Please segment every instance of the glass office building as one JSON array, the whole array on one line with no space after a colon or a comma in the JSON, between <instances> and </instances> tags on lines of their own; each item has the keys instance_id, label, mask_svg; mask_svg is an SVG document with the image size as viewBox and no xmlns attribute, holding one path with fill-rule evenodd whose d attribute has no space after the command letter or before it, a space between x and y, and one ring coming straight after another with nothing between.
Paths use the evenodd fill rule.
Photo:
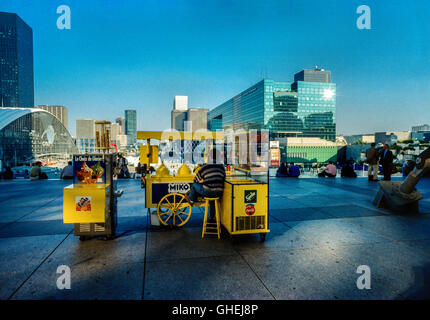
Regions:
<instances>
[{"instance_id":1,"label":"glass office building","mask_svg":"<svg viewBox=\"0 0 430 320\"><path fill-rule=\"evenodd\" d=\"M34 86L33 63L33 37L32 30L20 17L13 13L0 12L0 106L5 107L21 107L30 108L34 107Z\"/></svg>"},{"instance_id":2,"label":"glass office building","mask_svg":"<svg viewBox=\"0 0 430 320\"><path fill-rule=\"evenodd\" d=\"M136 143L137 120L137 117L136 110L125 110L125 133L129 138L129 144L132 144Z\"/></svg>"},{"instance_id":3,"label":"glass office building","mask_svg":"<svg viewBox=\"0 0 430 320\"><path fill-rule=\"evenodd\" d=\"M0 108L0 159L3 165L7 165L24 164L38 160L48 159L70 159L71 155L78 152L72 138L67 130L61 122L52 114L44 110L33 108Z\"/></svg>"},{"instance_id":4,"label":"glass office building","mask_svg":"<svg viewBox=\"0 0 430 320\"><path fill-rule=\"evenodd\" d=\"M272 139L288 137L316 137L327 140L335 141L336 131L336 84L331 82L331 72L316 68L312 70L304 70L296 74L294 83L286 82L279 82L269 79L264 79L209 112L208 119L211 130L224 129L269 129Z\"/></svg>"}]
</instances>

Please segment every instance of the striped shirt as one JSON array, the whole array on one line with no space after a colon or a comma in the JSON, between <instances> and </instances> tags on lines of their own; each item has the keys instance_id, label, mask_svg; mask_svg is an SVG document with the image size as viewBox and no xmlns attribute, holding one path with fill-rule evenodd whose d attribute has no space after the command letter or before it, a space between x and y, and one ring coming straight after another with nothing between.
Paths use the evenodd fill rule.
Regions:
<instances>
[{"instance_id":1,"label":"striped shirt","mask_svg":"<svg viewBox=\"0 0 430 320\"><path fill-rule=\"evenodd\" d=\"M199 181L203 180L202 184L204 189L210 192L222 192L224 188L224 181L226 176L224 166L221 164L204 164L198 171L193 182L200 183Z\"/></svg>"}]
</instances>

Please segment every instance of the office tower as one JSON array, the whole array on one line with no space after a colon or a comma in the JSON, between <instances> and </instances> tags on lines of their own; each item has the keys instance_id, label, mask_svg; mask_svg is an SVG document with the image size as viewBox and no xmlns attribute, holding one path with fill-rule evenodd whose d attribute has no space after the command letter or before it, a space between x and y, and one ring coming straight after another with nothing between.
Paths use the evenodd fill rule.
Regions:
<instances>
[{"instance_id":1,"label":"office tower","mask_svg":"<svg viewBox=\"0 0 430 320\"><path fill-rule=\"evenodd\" d=\"M208 115L209 125L212 131L219 129L269 129L271 139L294 137L312 137L335 141L336 127L336 84L331 82L331 72L316 68L312 70L303 70L295 74L293 83L283 81L279 82L271 79L264 79L210 111Z\"/></svg>"},{"instance_id":2,"label":"office tower","mask_svg":"<svg viewBox=\"0 0 430 320\"><path fill-rule=\"evenodd\" d=\"M210 109L200 108L188 108L188 96L175 96L174 101L173 109L171 112L171 128L180 131L186 131L207 130L207 115Z\"/></svg>"},{"instance_id":3,"label":"office tower","mask_svg":"<svg viewBox=\"0 0 430 320\"><path fill-rule=\"evenodd\" d=\"M130 137L129 138L128 145L136 143L137 120L136 111L137 110L125 110L125 134Z\"/></svg>"},{"instance_id":4,"label":"office tower","mask_svg":"<svg viewBox=\"0 0 430 320\"><path fill-rule=\"evenodd\" d=\"M175 96L174 99L174 110L178 110L185 111L188 109L188 96Z\"/></svg>"},{"instance_id":5,"label":"office tower","mask_svg":"<svg viewBox=\"0 0 430 320\"><path fill-rule=\"evenodd\" d=\"M61 123L65 126L66 129L68 129L68 111L66 107L62 106L54 106L42 105L38 105L37 108L45 110L49 112L54 115L57 119L59 119Z\"/></svg>"},{"instance_id":6,"label":"office tower","mask_svg":"<svg viewBox=\"0 0 430 320\"><path fill-rule=\"evenodd\" d=\"M0 106L5 107L15 107L34 108L34 86L33 63L33 36L32 29L17 15L13 13L0 12Z\"/></svg>"},{"instance_id":7,"label":"office tower","mask_svg":"<svg viewBox=\"0 0 430 320\"><path fill-rule=\"evenodd\" d=\"M120 134L125 135L125 118L123 117L118 117L118 119L117 117L115 121L118 125L119 123L120 129Z\"/></svg>"},{"instance_id":8,"label":"office tower","mask_svg":"<svg viewBox=\"0 0 430 320\"><path fill-rule=\"evenodd\" d=\"M311 82L321 82L330 83L331 81L331 71L326 71L316 66L315 67L314 69L306 69L299 72L294 75L294 82L300 81Z\"/></svg>"}]
</instances>

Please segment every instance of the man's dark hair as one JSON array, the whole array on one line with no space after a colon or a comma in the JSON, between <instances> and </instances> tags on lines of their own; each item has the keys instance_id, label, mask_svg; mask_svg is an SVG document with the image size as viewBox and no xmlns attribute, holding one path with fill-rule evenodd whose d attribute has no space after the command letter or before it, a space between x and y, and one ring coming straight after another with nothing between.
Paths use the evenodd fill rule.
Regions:
<instances>
[{"instance_id":1,"label":"man's dark hair","mask_svg":"<svg viewBox=\"0 0 430 320\"><path fill-rule=\"evenodd\" d=\"M371 147L375 147L377 145L375 143L371 143Z\"/></svg>"},{"instance_id":2,"label":"man's dark hair","mask_svg":"<svg viewBox=\"0 0 430 320\"><path fill-rule=\"evenodd\" d=\"M72 165L72 161L68 161L68 165Z\"/></svg>"},{"instance_id":3,"label":"man's dark hair","mask_svg":"<svg viewBox=\"0 0 430 320\"><path fill-rule=\"evenodd\" d=\"M328 161L328 164L333 164L333 162L332 161Z\"/></svg>"},{"instance_id":4,"label":"man's dark hair","mask_svg":"<svg viewBox=\"0 0 430 320\"><path fill-rule=\"evenodd\" d=\"M290 165L294 165L294 163L292 162L290 162Z\"/></svg>"}]
</instances>

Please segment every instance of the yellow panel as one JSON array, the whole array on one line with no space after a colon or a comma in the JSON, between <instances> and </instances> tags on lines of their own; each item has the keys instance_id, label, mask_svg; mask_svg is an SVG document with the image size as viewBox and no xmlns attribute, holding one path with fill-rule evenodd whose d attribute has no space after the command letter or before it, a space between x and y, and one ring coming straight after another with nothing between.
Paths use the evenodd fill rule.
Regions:
<instances>
[{"instance_id":1,"label":"yellow panel","mask_svg":"<svg viewBox=\"0 0 430 320\"><path fill-rule=\"evenodd\" d=\"M232 211L231 213L232 207L232 185L228 183L224 182L224 188L221 205L221 224L226 228L228 232L232 233L231 219Z\"/></svg>"},{"instance_id":2,"label":"yellow panel","mask_svg":"<svg viewBox=\"0 0 430 320\"><path fill-rule=\"evenodd\" d=\"M268 228L267 221L268 223L268 184L255 184L249 183L251 184L234 184L234 216L232 229L234 234L254 233L267 232ZM254 216L265 216L265 229L260 229L241 231L233 231L236 230L236 217L244 216L244 217L248 216L246 212L248 205L252 205L255 209ZM253 193L256 192L256 201L251 202L247 203L245 199L245 194Z\"/></svg>"},{"instance_id":3,"label":"yellow panel","mask_svg":"<svg viewBox=\"0 0 430 320\"><path fill-rule=\"evenodd\" d=\"M69 185L63 189L63 223L101 223L105 222L105 215L107 204L108 184L99 184L97 185Z\"/></svg>"},{"instance_id":4,"label":"yellow panel","mask_svg":"<svg viewBox=\"0 0 430 320\"><path fill-rule=\"evenodd\" d=\"M158 146L149 146L149 152L148 149L148 145L141 145L140 148L140 159L139 159L141 164L145 164L149 167L150 163L158 163L158 155L159 151ZM150 157L146 156L150 153Z\"/></svg>"}]
</instances>

